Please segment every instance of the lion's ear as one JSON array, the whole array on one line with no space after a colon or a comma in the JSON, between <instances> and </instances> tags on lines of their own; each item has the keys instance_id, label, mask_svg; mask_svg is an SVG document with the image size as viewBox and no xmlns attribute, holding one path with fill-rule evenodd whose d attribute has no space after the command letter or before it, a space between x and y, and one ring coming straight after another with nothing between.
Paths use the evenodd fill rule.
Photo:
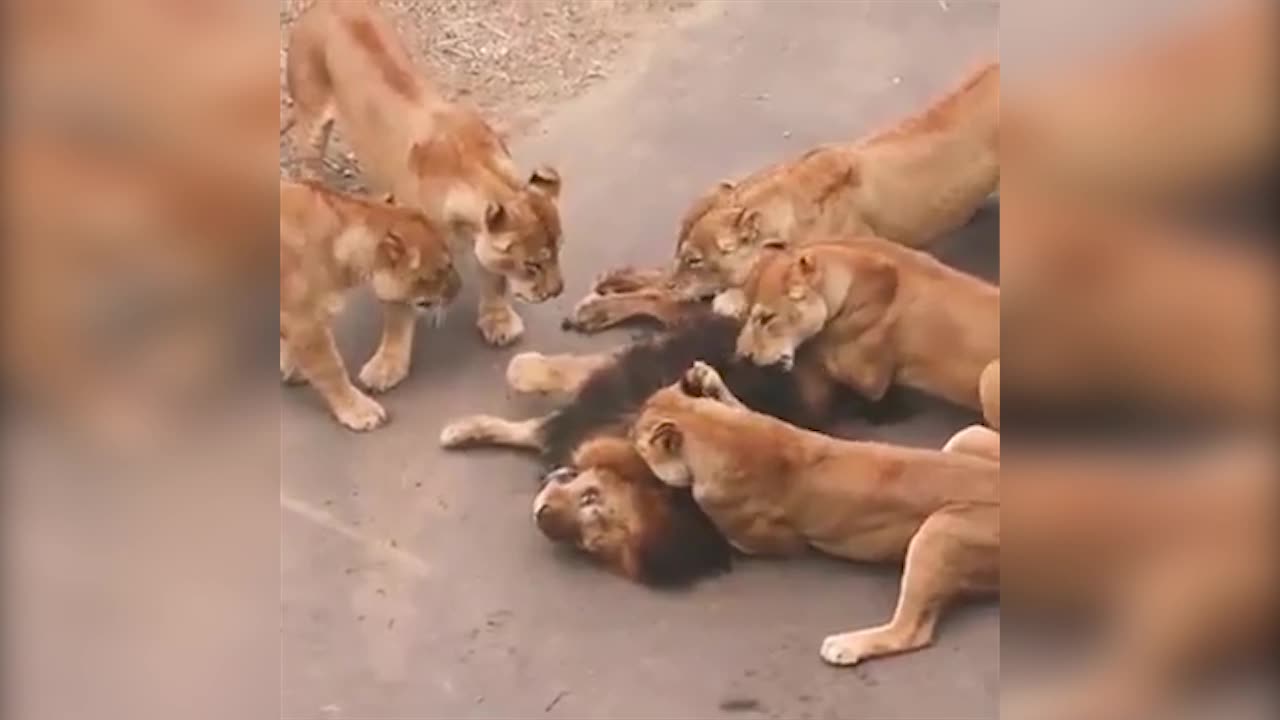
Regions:
<instances>
[{"instance_id":1,"label":"lion's ear","mask_svg":"<svg viewBox=\"0 0 1280 720\"><path fill-rule=\"evenodd\" d=\"M664 420L657 424L652 432L652 442L665 452L669 454L674 454L679 452L682 444L682 436L680 431L674 422Z\"/></svg>"},{"instance_id":2,"label":"lion's ear","mask_svg":"<svg viewBox=\"0 0 1280 720\"><path fill-rule=\"evenodd\" d=\"M738 230L740 235L745 242L753 245L761 243L763 238L762 229L762 216L760 210L756 209L751 209L743 212L738 218L735 225Z\"/></svg>"},{"instance_id":3,"label":"lion's ear","mask_svg":"<svg viewBox=\"0 0 1280 720\"><path fill-rule=\"evenodd\" d=\"M378 249L382 256L390 265L397 266L402 262L407 253L407 249L403 241L399 236L389 233L384 235L378 245Z\"/></svg>"},{"instance_id":4,"label":"lion's ear","mask_svg":"<svg viewBox=\"0 0 1280 720\"><path fill-rule=\"evenodd\" d=\"M488 204L485 211L485 229L491 232L495 232L502 229L505 225L508 218L508 214L504 205L495 201Z\"/></svg>"},{"instance_id":5,"label":"lion's ear","mask_svg":"<svg viewBox=\"0 0 1280 720\"><path fill-rule=\"evenodd\" d=\"M544 165L535 168L531 174L528 182L530 187L547 195L553 198L557 198L561 187L561 178L557 171L553 168Z\"/></svg>"}]
</instances>

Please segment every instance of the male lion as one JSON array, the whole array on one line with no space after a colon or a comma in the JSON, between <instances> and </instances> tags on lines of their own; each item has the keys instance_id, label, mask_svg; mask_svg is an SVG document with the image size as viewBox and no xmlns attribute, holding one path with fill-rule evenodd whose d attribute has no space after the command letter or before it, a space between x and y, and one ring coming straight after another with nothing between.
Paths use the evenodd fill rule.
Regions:
<instances>
[{"instance_id":1,"label":"male lion","mask_svg":"<svg viewBox=\"0 0 1280 720\"><path fill-rule=\"evenodd\" d=\"M892 383L899 382L965 407L983 410L993 425L998 425L998 367L985 378L985 392L979 392L984 370L1000 356L999 288L945 265L925 253L872 237L837 244L820 244L764 256L746 289L748 309L737 347L739 355L761 365L791 366L800 347L809 347L829 376L872 400L882 397Z\"/></svg>"},{"instance_id":2,"label":"male lion","mask_svg":"<svg viewBox=\"0 0 1280 720\"><path fill-rule=\"evenodd\" d=\"M513 359L506 374L510 385L518 391L572 393L571 400L560 409L542 417L515 421L480 415L459 419L442 430L441 443L450 448L478 445L498 445L539 451L549 469L533 506L536 525L550 540L579 548L619 574L645 584L684 583L728 566L730 548L687 493L658 482L625 438L633 415L652 392L676 380L693 361L702 358L723 370L730 385L751 407L805 426L818 427L833 404L833 387L821 373L806 374L803 354L797 372L787 373L733 361L736 323L696 306L678 328L656 339L635 343L618 352L585 356L522 354Z\"/></svg>"},{"instance_id":3,"label":"male lion","mask_svg":"<svg viewBox=\"0 0 1280 720\"><path fill-rule=\"evenodd\" d=\"M446 242L438 230L417 211L336 192L314 183L299 184L280 179L280 369L285 382L305 379L322 394L337 420L351 430L363 431L375 428L387 419L384 408L353 385L334 343L330 320L341 309L343 292L368 281L377 299L390 306L426 309L443 306L455 297L461 285ZM405 325L393 321L390 313L376 354L361 368L360 379L370 390L383 391L397 383L408 370L412 342Z\"/></svg>"},{"instance_id":4,"label":"male lion","mask_svg":"<svg viewBox=\"0 0 1280 720\"><path fill-rule=\"evenodd\" d=\"M500 346L514 342L523 332L523 322L512 307L509 295L534 304L558 296L564 288L559 261L561 230L557 204L561 181L554 169L539 167L526 180L522 179L503 141L473 109L446 100L418 71L390 25L368 0L320 0L300 17L293 30L287 61L287 83L294 102L295 122L306 140L313 165L323 155L335 118L341 121L343 131L375 185L405 204L418 208L439 226L450 228L454 236L471 244L479 266L481 285L478 326L487 343ZM407 335L412 332L412 315L395 306L388 306L389 320Z\"/></svg>"},{"instance_id":5,"label":"male lion","mask_svg":"<svg viewBox=\"0 0 1280 720\"><path fill-rule=\"evenodd\" d=\"M751 555L793 555L812 548L847 559L868 562L905 561L899 603L891 621L879 627L826 637L821 646L821 657L831 664L848 665L873 657L921 648L931 643L935 626L944 608L963 593L995 593L999 587L999 465L983 453L945 452L839 439L803 429L753 411L735 397L714 369L699 361L679 381L655 393L642 408L630 434L635 448L656 477L675 488L690 488L694 499L736 549Z\"/></svg>"},{"instance_id":6,"label":"male lion","mask_svg":"<svg viewBox=\"0 0 1280 720\"><path fill-rule=\"evenodd\" d=\"M574 310L567 324L579 330L597 331L638 315L662 317L670 298L685 300L715 296L715 306L727 315L739 314L743 299L740 290L763 247L790 247L820 240L872 234L918 248L965 224L998 186L999 64L987 63L923 111L855 142L821 146L796 159L773 165L735 182L721 182L693 203L682 220L673 269L668 276L641 276L625 269L606 276ZM631 292L619 292L622 285L633 285Z\"/></svg>"}]
</instances>

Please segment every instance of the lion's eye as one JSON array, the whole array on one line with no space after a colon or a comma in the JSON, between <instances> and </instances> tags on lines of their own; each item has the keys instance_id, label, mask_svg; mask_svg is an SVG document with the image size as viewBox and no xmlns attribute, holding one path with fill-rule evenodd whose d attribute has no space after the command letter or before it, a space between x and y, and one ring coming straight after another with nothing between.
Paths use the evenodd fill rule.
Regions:
<instances>
[{"instance_id":1,"label":"lion's eye","mask_svg":"<svg viewBox=\"0 0 1280 720\"><path fill-rule=\"evenodd\" d=\"M683 264L688 268L692 269L701 267L703 264L703 258L699 256L686 256L683 260Z\"/></svg>"},{"instance_id":2,"label":"lion's eye","mask_svg":"<svg viewBox=\"0 0 1280 720\"><path fill-rule=\"evenodd\" d=\"M776 313L769 311L765 311L758 314L756 318L758 324L762 326L766 325L773 321L776 317Z\"/></svg>"},{"instance_id":3,"label":"lion's eye","mask_svg":"<svg viewBox=\"0 0 1280 720\"><path fill-rule=\"evenodd\" d=\"M584 507L596 504L599 499L599 489L592 487L584 490L579 499L579 506Z\"/></svg>"},{"instance_id":4,"label":"lion's eye","mask_svg":"<svg viewBox=\"0 0 1280 720\"><path fill-rule=\"evenodd\" d=\"M525 274L530 275L534 275L541 271L540 264L534 261L526 261L523 266Z\"/></svg>"}]
</instances>

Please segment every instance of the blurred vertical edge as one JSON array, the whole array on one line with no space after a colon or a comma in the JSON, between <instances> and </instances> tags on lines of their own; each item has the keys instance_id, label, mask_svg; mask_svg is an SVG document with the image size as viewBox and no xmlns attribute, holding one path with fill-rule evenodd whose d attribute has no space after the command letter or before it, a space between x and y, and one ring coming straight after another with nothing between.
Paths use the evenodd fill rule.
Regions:
<instances>
[{"instance_id":1,"label":"blurred vertical edge","mask_svg":"<svg viewBox=\"0 0 1280 720\"><path fill-rule=\"evenodd\" d=\"M1002 331L1001 365L1002 501L1002 717L1071 718L1274 718L1277 707L1272 673L1280 595L1280 563L1276 563L1278 370L1276 178L1280 122L1280 4L1264 0L1138 0L1080 5L1028 0L1002 7L1001 207Z\"/></svg>"},{"instance_id":2,"label":"blurred vertical edge","mask_svg":"<svg viewBox=\"0 0 1280 720\"><path fill-rule=\"evenodd\" d=\"M278 8L257 0L3 0L4 66L4 214L0 360L3 371L3 543L3 716L28 720L63 718L276 718L279 713L279 402L270 332L277 324Z\"/></svg>"}]
</instances>

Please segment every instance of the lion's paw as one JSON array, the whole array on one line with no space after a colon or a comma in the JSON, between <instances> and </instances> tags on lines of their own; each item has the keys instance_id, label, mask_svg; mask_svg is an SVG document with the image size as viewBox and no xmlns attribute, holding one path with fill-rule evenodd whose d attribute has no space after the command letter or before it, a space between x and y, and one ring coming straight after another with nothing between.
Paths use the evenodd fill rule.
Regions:
<instances>
[{"instance_id":1,"label":"lion's paw","mask_svg":"<svg viewBox=\"0 0 1280 720\"><path fill-rule=\"evenodd\" d=\"M405 360L393 360L381 353L377 353L361 369L358 376L361 383L369 390L375 392L384 392L394 387L407 377L409 369L409 363Z\"/></svg>"},{"instance_id":2,"label":"lion's paw","mask_svg":"<svg viewBox=\"0 0 1280 720\"><path fill-rule=\"evenodd\" d=\"M713 298L712 305L713 312L722 316L735 319L742 319L746 314L748 302L744 292L739 289L729 289L719 293Z\"/></svg>"},{"instance_id":3,"label":"lion's paw","mask_svg":"<svg viewBox=\"0 0 1280 720\"><path fill-rule=\"evenodd\" d=\"M681 389L685 394L695 397L705 397L715 399L720 398L722 394L723 382L717 371L707 363L699 360L694 362L692 366L686 371L681 380Z\"/></svg>"},{"instance_id":4,"label":"lion's paw","mask_svg":"<svg viewBox=\"0 0 1280 720\"><path fill-rule=\"evenodd\" d=\"M508 305L495 308L482 310L477 326L486 342L493 346L498 347L510 345L520 338L524 332L524 323L518 314Z\"/></svg>"},{"instance_id":5,"label":"lion's paw","mask_svg":"<svg viewBox=\"0 0 1280 720\"><path fill-rule=\"evenodd\" d=\"M351 401L345 405L334 408L334 414L340 423L352 430L360 432L368 431L377 428L386 422L388 418L386 410L378 403L371 398L361 393L356 393Z\"/></svg>"},{"instance_id":6,"label":"lion's paw","mask_svg":"<svg viewBox=\"0 0 1280 720\"><path fill-rule=\"evenodd\" d=\"M827 663L838 666L848 666L856 664L870 655L866 634L859 632L849 632L826 637L821 644L820 653L821 658Z\"/></svg>"}]
</instances>

